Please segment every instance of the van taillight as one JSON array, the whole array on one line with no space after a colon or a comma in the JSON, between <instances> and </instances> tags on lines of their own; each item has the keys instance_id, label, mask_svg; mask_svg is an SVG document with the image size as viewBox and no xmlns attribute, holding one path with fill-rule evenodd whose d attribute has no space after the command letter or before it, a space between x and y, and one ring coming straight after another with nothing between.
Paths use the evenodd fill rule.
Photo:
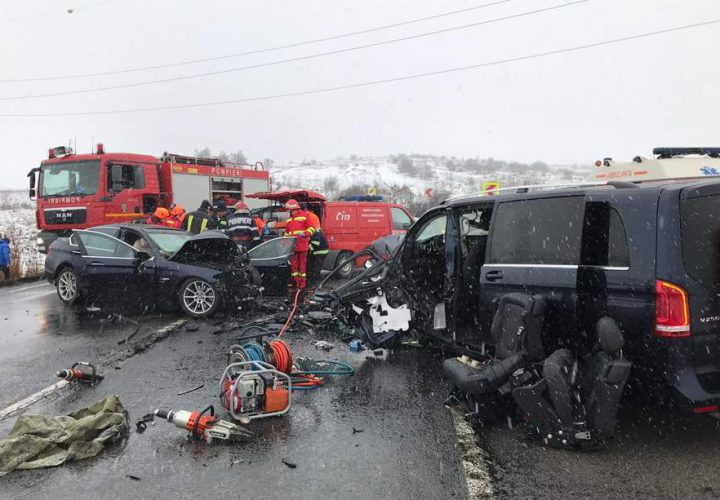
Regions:
<instances>
[{"instance_id":1,"label":"van taillight","mask_svg":"<svg viewBox=\"0 0 720 500\"><path fill-rule=\"evenodd\" d=\"M657 279L656 284L656 319L655 336L663 338L667 338L690 337L690 319L688 297L687 292L682 288L677 285Z\"/></svg>"}]
</instances>

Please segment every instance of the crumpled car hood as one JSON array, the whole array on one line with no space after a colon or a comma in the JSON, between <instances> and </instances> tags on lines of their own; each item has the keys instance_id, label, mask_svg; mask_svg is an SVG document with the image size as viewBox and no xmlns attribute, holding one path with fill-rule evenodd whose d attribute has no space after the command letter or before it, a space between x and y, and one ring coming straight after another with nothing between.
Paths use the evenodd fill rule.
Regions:
<instances>
[{"instance_id":1,"label":"crumpled car hood","mask_svg":"<svg viewBox=\"0 0 720 500\"><path fill-rule=\"evenodd\" d=\"M245 265L249 260L247 254L242 252L235 243L224 234L217 231L207 231L191 238L174 254L168 259L171 261L184 264L204 264L219 268L234 264L238 264Z\"/></svg>"}]
</instances>

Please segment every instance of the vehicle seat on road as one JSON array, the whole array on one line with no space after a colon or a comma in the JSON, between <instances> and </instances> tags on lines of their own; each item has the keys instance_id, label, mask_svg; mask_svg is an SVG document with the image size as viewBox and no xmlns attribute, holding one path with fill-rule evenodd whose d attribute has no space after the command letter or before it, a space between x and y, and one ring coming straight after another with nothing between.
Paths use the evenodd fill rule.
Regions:
<instances>
[{"instance_id":1,"label":"vehicle seat on road","mask_svg":"<svg viewBox=\"0 0 720 500\"><path fill-rule=\"evenodd\" d=\"M541 339L544 317L545 299L541 296L534 296L518 293L504 295L500 300L490 329L495 342L495 356L478 361L461 358L446 359L442 369L455 388L464 393L475 394L484 394L496 391L507 382L514 373L531 362L543 359L544 353Z\"/></svg>"},{"instance_id":2,"label":"vehicle seat on road","mask_svg":"<svg viewBox=\"0 0 720 500\"><path fill-rule=\"evenodd\" d=\"M599 349L593 358L584 382L583 395L586 409L588 414L589 424L596 432L603 434L611 434L615 429L618 406L627 380L631 370L631 362L622 357L622 349L624 345L624 337L618 325L612 318L604 317L597 322L596 328Z\"/></svg>"},{"instance_id":3,"label":"vehicle seat on road","mask_svg":"<svg viewBox=\"0 0 720 500\"><path fill-rule=\"evenodd\" d=\"M543 378L535 383L513 389L513 397L520 408L528 415L530 425L535 428L547 443L557 446L572 446L580 443L599 442L612 435L615 429L619 403L631 368L631 363L622 357L623 335L617 323L611 317L603 317L596 324L598 347L591 359L586 373L580 378L576 356L568 349L555 350L543 363Z\"/></svg>"}]
</instances>

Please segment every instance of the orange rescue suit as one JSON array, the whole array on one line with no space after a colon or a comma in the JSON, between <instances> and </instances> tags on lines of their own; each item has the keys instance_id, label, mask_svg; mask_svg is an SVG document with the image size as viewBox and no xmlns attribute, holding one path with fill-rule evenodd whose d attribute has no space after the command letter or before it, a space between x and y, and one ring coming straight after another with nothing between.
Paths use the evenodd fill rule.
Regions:
<instances>
[{"instance_id":1,"label":"orange rescue suit","mask_svg":"<svg viewBox=\"0 0 720 500\"><path fill-rule=\"evenodd\" d=\"M306 285L306 274L307 254L310 247L310 239L316 230L313 226L308 212L302 209L295 210L292 216L287 222L285 229L285 235L296 237L296 242L295 251L291 263L291 275L298 289L303 289Z\"/></svg>"}]
</instances>

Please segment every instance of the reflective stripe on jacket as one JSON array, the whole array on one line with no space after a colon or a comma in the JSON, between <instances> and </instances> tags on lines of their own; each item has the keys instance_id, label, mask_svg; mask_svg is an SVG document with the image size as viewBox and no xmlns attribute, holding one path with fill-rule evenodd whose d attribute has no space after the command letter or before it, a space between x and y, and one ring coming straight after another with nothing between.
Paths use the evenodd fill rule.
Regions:
<instances>
[{"instance_id":1,"label":"reflective stripe on jacket","mask_svg":"<svg viewBox=\"0 0 720 500\"><path fill-rule=\"evenodd\" d=\"M194 234L198 234L210 229L215 229L216 227L209 214L199 210L190 213L186 215L181 225L181 229Z\"/></svg>"}]
</instances>

